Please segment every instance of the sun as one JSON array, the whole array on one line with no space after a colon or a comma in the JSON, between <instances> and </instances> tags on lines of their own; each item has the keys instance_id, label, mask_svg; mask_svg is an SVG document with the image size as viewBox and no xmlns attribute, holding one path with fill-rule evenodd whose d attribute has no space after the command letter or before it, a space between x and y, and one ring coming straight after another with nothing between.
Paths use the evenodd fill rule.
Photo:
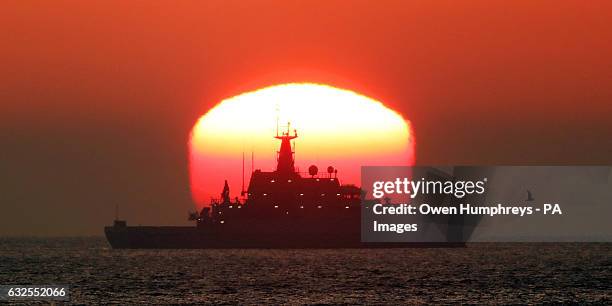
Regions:
<instances>
[{"instance_id":1,"label":"sun","mask_svg":"<svg viewBox=\"0 0 612 306\"><path fill-rule=\"evenodd\" d=\"M248 187L251 169L274 170L276 163L276 152L280 143L273 138L279 132L285 131L289 128L297 130L298 138L294 140L296 167L305 173L310 165L317 165L321 170L331 166L338 170L338 177L342 183L359 184L361 166L387 165L402 166L414 164L414 136L409 121L380 102L352 91L321 84L305 83L291 83L272 86L239 95L223 100L200 118L192 129L189 142L190 180L193 199L198 207L206 206L212 196L217 197L226 179L230 185L232 196L239 196L242 186L242 169L245 169L244 188Z\"/></svg>"}]
</instances>

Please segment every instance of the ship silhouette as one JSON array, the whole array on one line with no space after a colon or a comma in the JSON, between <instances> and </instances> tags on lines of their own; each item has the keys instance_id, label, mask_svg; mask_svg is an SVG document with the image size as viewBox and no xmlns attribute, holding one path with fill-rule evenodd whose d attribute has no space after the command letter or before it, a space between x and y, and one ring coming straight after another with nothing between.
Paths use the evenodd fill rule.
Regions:
<instances>
[{"instance_id":1,"label":"ship silhouette","mask_svg":"<svg viewBox=\"0 0 612 306\"><path fill-rule=\"evenodd\" d=\"M275 136L280 142L280 148L277 152L277 165L274 171L267 172L259 170L252 171L247 191L242 190L243 199L236 198L232 200L230 196L230 187L226 180L219 199L212 199L209 207L204 207L201 211L190 213L189 219L194 222L195 226L128 226L126 221L116 220L113 226L105 227L105 234L112 248L359 248L382 247L448 247L465 246L464 241L430 243L400 242L386 243L361 241L361 206L362 189L354 185L340 183L337 170L330 166L325 173L320 174L317 166L311 165L306 173L300 173L295 166L295 154L290 142L298 137L296 129L292 132L287 124L287 130Z\"/></svg>"}]
</instances>

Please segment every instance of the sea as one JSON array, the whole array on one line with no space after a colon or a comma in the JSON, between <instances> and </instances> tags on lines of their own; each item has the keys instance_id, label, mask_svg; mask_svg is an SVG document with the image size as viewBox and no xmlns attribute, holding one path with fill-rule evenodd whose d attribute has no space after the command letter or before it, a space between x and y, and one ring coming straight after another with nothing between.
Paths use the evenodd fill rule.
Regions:
<instances>
[{"instance_id":1,"label":"sea","mask_svg":"<svg viewBox=\"0 0 612 306\"><path fill-rule=\"evenodd\" d=\"M67 304L266 304L524 304L553 303L612 304L612 243L472 243L465 248L371 249L270 249L192 250L116 250L111 248L103 237L78 238L0 238L0 285L68 285L71 297Z\"/></svg>"}]
</instances>

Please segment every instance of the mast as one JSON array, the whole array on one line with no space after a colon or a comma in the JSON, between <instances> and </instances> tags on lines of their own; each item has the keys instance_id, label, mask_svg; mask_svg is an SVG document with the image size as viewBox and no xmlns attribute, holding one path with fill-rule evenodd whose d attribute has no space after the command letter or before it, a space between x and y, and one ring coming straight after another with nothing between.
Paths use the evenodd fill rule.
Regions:
<instances>
[{"instance_id":1,"label":"mast","mask_svg":"<svg viewBox=\"0 0 612 306\"><path fill-rule=\"evenodd\" d=\"M276 137L279 137L279 117L280 107L278 103L275 105L276 119Z\"/></svg>"},{"instance_id":2,"label":"mast","mask_svg":"<svg viewBox=\"0 0 612 306\"><path fill-rule=\"evenodd\" d=\"M241 196L244 196L245 192L245 187L244 189L245 184L244 181L245 183L244 177L245 179L245 156L244 151L243 149L242 156L242 183L241 192Z\"/></svg>"},{"instance_id":3,"label":"mast","mask_svg":"<svg viewBox=\"0 0 612 306\"><path fill-rule=\"evenodd\" d=\"M291 140L297 138L297 132L295 129L292 136L290 133L290 122L287 126L287 131L282 133L282 135L278 135L274 138L281 140L281 145L277 156L277 167L276 172L287 175L293 174L295 173L294 162L294 152L291 146Z\"/></svg>"}]
</instances>

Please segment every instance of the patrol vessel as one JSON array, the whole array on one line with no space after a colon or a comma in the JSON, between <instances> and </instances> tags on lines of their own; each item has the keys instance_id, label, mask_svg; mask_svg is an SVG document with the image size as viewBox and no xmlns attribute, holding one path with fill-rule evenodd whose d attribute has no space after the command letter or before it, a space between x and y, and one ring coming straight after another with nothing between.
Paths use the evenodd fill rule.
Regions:
<instances>
[{"instance_id":1,"label":"patrol vessel","mask_svg":"<svg viewBox=\"0 0 612 306\"><path fill-rule=\"evenodd\" d=\"M252 171L249 183L242 200L238 198L231 199L229 186L226 180L220 198L212 200L211 204L200 211L191 213L189 219L194 222L194 226L128 226L126 221L115 220L114 225L105 227L105 234L112 248L358 248L381 247L446 247L465 246L465 242L421 243L364 243L361 239L361 220L360 216L362 189L354 185L343 185L338 178L338 171L330 166L325 173L319 173L317 166L311 165L306 173L301 173L295 169L294 151L290 142L298 137L296 130L291 131L287 126L287 130L274 137L281 142L278 153L276 170L267 172L259 170Z\"/></svg>"}]
</instances>

